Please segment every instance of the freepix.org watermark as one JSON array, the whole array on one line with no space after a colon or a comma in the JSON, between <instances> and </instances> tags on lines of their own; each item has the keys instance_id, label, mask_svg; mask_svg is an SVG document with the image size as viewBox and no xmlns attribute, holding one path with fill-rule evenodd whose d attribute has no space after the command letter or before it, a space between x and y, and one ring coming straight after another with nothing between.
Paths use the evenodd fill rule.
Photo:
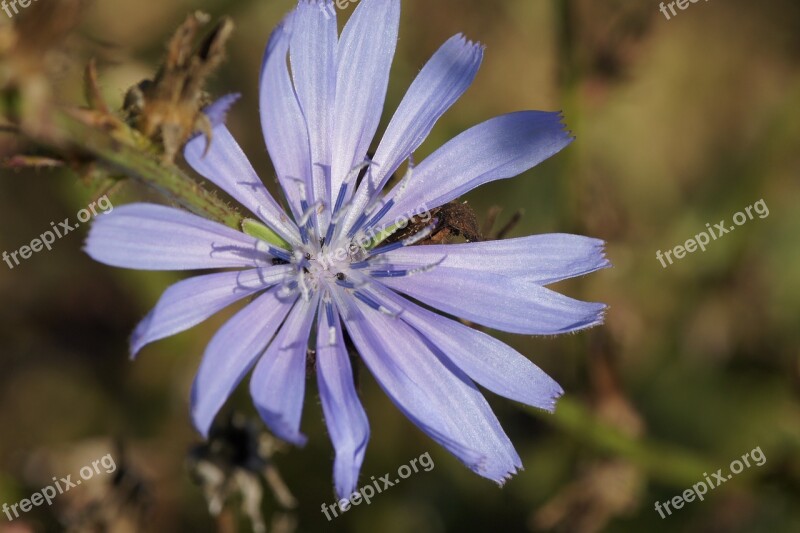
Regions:
<instances>
[{"instance_id":1,"label":"freepix.org watermark","mask_svg":"<svg viewBox=\"0 0 800 533\"><path fill-rule=\"evenodd\" d=\"M688 240L682 245L678 245L671 249L664 251L658 250L656 256L663 268L673 264L673 254L676 260L684 258L686 254L695 252L698 248L704 252L707 245L728 233L734 231L737 226L742 226L747 222L754 219L754 213L758 215L760 219L766 218L769 214L769 210L764 200L760 200L749 206L732 216L734 225L727 225L725 220L723 220L713 226L709 223L706 224L707 231L703 231Z\"/></svg>"},{"instance_id":2,"label":"freepix.org watermark","mask_svg":"<svg viewBox=\"0 0 800 533\"><path fill-rule=\"evenodd\" d=\"M341 247L321 255L317 260L323 268L328 268L337 262L341 262L354 257L363 249L383 237L388 237L383 233L389 230L395 231L405 229L413 220L426 225L434 218L427 206L423 204L415 210L396 217L394 224L387 223L379 227L372 227L367 230L358 232L346 247ZM425 238L429 232L423 230L420 234L411 237L410 240Z\"/></svg>"},{"instance_id":3,"label":"freepix.org watermark","mask_svg":"<svg viewBox=\"0 0 800 533\"><path fill-rule=\"evenodd\" d=\"M665 17L668 20L677 15L676 6L681 10L685 10L692 4L699 2L701 0L675 0L677 1L666 2L660 2L659 9ZM671 12L671 16L667 11ZM703 1L708 2L708 0Z\"/></svg>"},{"instance_id":4,"label":"freepix.org watermark","mask_svg":"<svg viewBox=\"0 0 800 533\"><path fill-rule=\"evenodd\" d=\"M72 475L60 478L52 477L54 483L36 492L29 497L11 505L4 503L2 507L3 512L10 522L20 517L20 512L27 513L34 507L38 507L45 503L49 506L60 495L82 484L83 481L87 481L102 473L111 474L118 468L111 454L107 454L99 459L91 462L91 465L87 465L81 468L79 472L80 479L72 480Z\"/></svg>"},{"instance_id":5,"label":"freepix.org watermark","mask_svg":"<svg viewBox=\"0 0 800 533\"><path fill-rule=\"evenodd\" d=\"M697 499L702 501L710 489L714 489L718 487L751 466L761 466L766 463L766 458L759 446L746 453L739 459L733 460L729 466L729 471L727 475L723 473L723 469L719 469L710 476L705 471L703 474L704 480L694 484L691 488L687 489L682 493L664 502L655 501L655 509L663 519L672 514L672 510L680 510L685 503L689 503Z\"/></svg>"},{"instance_id":6,"label":"freepix.org watermark","mask_svg":"<svg viewBox=\"0 0 800 533\"><path fill-rule=\"evenodd\" d=\"M329 4L323 3L319 3L319 7L322 11L326 18L330 18L335 15L334 6L340 10L344 10L350 5L358 2L358 0L335 0Z\"/></svg>"},{"instance_id":7,"label":"freepix.org watermark","mask_svg":"<svg viewBox=\"0 0 800 533\"><path fill-rule=\"evenodd\" d=\"M380 493L389 488L400 483L401 479L405 479L411 476L411 474L419 472L418 463L426 473L435 467L433 460L427 451L417 458L411 460L408 465L403 465L398 468L397 474L398 478L391 480L391 474L387 474L376 480L374 476L370 477L373 483L362 487L353 493L349 499L342 499L332 505L322 504L322 511L325 515L328 521L339 516L338 512L344 513L348 511L352 506L356 506L363 502L369 505L376 493Z\"/></svg>"},{"instance_id":8,"label":"freepix.org watermark","mask_svg":"<svg viewBox=\"0 0 800 533\"><path fill-rule=\"evenodd\" d=\"M25 8L29 7L32 3L38 0L3 0L0 3L0 7L7 14L9 18L12 18L15 14L19 14L19 10L17 6L20 8ZM13 10L13 15L11 11L11 10Z\"/></svg>"},{"instance_id":9,"label":"freepix.org watermark","mask_svg":"<svg viewBox=\"0 0 800 533\"><path fill-rule=\"evenodd\" d=\"M46 248L49 252L56 240L62 238L79 227L81 223L86 223L96 215L110 213L114 206L105 194L96 201L91 203L85 208L80 210L76 215L78 222L71 224L69 217L57 224L51 221L51 229L46 231L26 245L22 246L17 250L11 252L3 251L2 258L10 270L20 265L20 259L27 260L35 253L39 252Z\"/></svg>"}]
</instances>

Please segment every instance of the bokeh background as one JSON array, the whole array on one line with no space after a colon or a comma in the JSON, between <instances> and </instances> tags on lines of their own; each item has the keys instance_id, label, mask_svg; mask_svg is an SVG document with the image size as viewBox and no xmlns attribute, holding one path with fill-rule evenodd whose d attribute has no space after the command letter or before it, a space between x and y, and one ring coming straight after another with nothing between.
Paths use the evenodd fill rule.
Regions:
<instances>
[{"instance_id":1,"label":"bokeh background","mask_svg":"<svg viewBox=\"0 0 800 533\"><path fill-rule=\"evenodd\" d=\"M373 432L361 475L365 484L428 452L436 468L415 475L329 523L320 510L322 503L333 503L332 456L314 380L309 380L303 426L310 442L302 451L275 444L269 471L279 473L298 505L292 509L265 483L260 507L270 531L434 532L455 531L800 531L800 247L800 6L793 0L697 2L667 21L654 2L567 0L405 0L383 125L428 57L451 35L460 32L487 45L484 64L471 90L443 117L417 155L417 161L467 127L496 115L520 109L562 110L578 141L547 162L517 178L488 185L466 196L482 222L499 206L498 229L522 209L524 215L509 236L554 232L580 233L604 239L613 268L556 286L569 296L611 304L605 325L573 336L535 338L498 334L561 382L567 393L552 416L492 396L489 400L522 457L525 469L501 489L469 471L404 419L364 370L359 383ZM116 475L103 475L11 523L0 514L0 532L101 530L118 531L250 531L240 497L234 496L219 518L212 517L187 453L200 442L188 419L189 387L205 345L234 308L183 334L148 347L136 362L128 361L127 337L166 287L182 275L128 271L95 264L81 250L84 226L12 270L0 263L0 502L12 503L109 452L120 466ZM243 94L228 122L262 176L273 176L257 122L257 80L264 43L293 0L105 0L89 4L76 31L52 55L58 99L81 105L81 70L95 56L104 95L118 109L128 88L152 74L162 58L166 40L187 14L200 8L216 17L230 15L236 26L225 63L207 87L214 96L237 90ZM13 251L88 204L92 193L69 170L14 170L0 169L0 250ZM663 520L653 508L758 446L768 459ZM656 258L656 250L667 250L763 198L770 212L664 269ZM125 184L111 196L114 205L156 197L136 184ZM244 386L225 410L253 417ZM0 131L0 145L7 155L20 146L14 136Z\"/></svg>"}]
</instances>

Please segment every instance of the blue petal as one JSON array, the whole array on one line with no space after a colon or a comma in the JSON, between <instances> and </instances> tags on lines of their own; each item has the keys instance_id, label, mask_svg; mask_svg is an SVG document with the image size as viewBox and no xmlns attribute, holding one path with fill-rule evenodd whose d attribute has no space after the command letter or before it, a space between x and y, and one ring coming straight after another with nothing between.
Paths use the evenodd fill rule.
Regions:
<instances>
[{"instance_id":1,"label":"blue petal","mask_svg":"<svg viewBox=\"0 0 800 533\"><path fill-rule=\"evenodd\" d=\"M316 363L319 392L329 433L335 449L334 476L336 491L339 498L348 498L356 490L359 473L362 465L369 436L369 424L356 390L349 355L344 344L343 334L338 313L334 311L330 316L334 323L329 324L324 308L321 306L318 316Z\"/></svg>"},{"instance_id":2,"label":"blue petal","mask_svg":"<svg viewBox=\"0 0 800 533\"><path fill-rule=\"evenodd\" d=\"M346 327L363 360L382 388L402 412L424 431L478 474L502 484L521 467L520 459L487 403L472 381L460 370L439 354L431 350L429 343L401 319L377 311L345 294L335 294L337 304L344 313Z\"/></svg>"},{"instance_id":3,"label":"blue petal","mask_svg":"<svg viewBox=\"0 0 800 533\"><path fill-rule=\"evenodd\" d=\"M468 41L461 35L456 35L447 41L429 60L410 87L389 123L375 154L373 171L359 188L353 206L354 213L362 211L376 191L380 191L402 162L408 159L427 137L437 121L460 97L472 83L479 69L483 56L483 46Z\"/></svg>"},{"instance_id":4,"label":"blue petal","mask_svg":"<svg viewBox=\"0 0 800 533\"><path fill-rule=\"evenodd\" d=\"M145 270L185 270L218 268L267 266L269 258L259 247L257 239L220 224L178 209L152 204L139 203L117 207L111 212L95 219L85 245L86 252L95 260L113 266Z\"/></svg>"},{"instance_id":5,"label":"blue petal","mask_svg":"<svg viewBox=\"0 0 800 533\"><path fill-rule=\"evenodd\" d=\"M602 323L605 305L575 300L525 280L498 275L490 271L468 270L438 266L430 270L403 277L380 279L384 284L444 312L491 328L514 333L540 335L557 334L579 330Z\"/></svg>"},{"instance_id":6,"label":"blue petal","mask_svg":"<svg viewBox=\"0 0 800 533\"><path fill-rule=\"evenodd\" d=\"M300 299L290 313L281 329L257 364L250 381L250 391L256 407L264 422L277 437L302 447L307 439L299 430L305 387L305 377L309 338L317 303L315 298L309 301Z\"/></svg>"},{"instance_id":7,"label":"blue petal","mask_svg":"<svg viewBox=\"0 0 800 533\"><path fill-rule=\"evenodd\" d=\"M285 300L279 297L279 287L274 287L256 299L235 315L216 333L207 347L200 367L194 381L191 398L193 420L196 428L206 438L214 418L226 400L253 365L278 329L294 303L294 299Z\"/></svg>"},{"instance_id":8,"label":"blue petal","mask_svg":"<svg viewBox=\"0 0 800 533\"><path fill-rule=\"evenodd\" d=\"M204 109L203 112L208 118L213 128L214 127L224 124L226 120L228 112L233 105L241 96L239 93L233 93L221 97ZM199 134L196 136L200 136L203 134Z\"/></svg>"},{"instance_id":9,"label":"blue petal","mask_svg":"<svg viewBox=\"0 0 800 533\"><path fill-rule=\"evenodd\" d=\"M355 166L362 163L379 124L387 89L390 69L396 46L399 24L400 0L362 0L345 26L338 47L338 63L334 123L331 198L337 198L340 187Z\"/></svg>"},{"instance_id":10,"label":"blue petal","mask_svg":"<svg viewBox=\"0 0 800 533\"><path fill-rule=\"evenodd\" d=\"M306 199L301 193L301 184L310 183L311 171L311 164L307 126L299 105L289 74L287 63L287 55L291 34L293 12L273 31L264 56L260 81L260 115L264 139L279 181L295 218L299 219L302 214L301 201Z\"/></svg>"},{"instance_id":11,"label":"blue petal","mask_svg":"<svg viewBox=\"0 0 800 533\"><path fill-rule=\"evenodd\" d=\"M315 2L301 1L298 5L293 21L293 32L290 45L290 57L295 88L307 124L312 156L313 192L313 203L321 202L330 207L329 175L331 160L331 135L333 128L333 110L336 86L337 22L332 2ZM323 211L326 216L330 216L330 209ZM323 221L320 226L327 227L327 221Z\"/></svg>"},{"instance_id":12,"label":"blue petal","mask_svg":"<svg viewBox=\"0 0 800 533\"><path fill-rule=\"evenodd\" d=\"M147 344L162 339L186 330L200 323L231 304L279 282L292 267L284 265L233 272L225 272L193 277L174 284L165 291L155 307L139 324L133 333L130 345L132 358Z\"/></svg>"},{"instance_id":13,"label":"blue petal","mask_svg":"<svg viewBox=\"0 0 800 533\"><path fill-rule=\"evenodd\" d=\"M582 236L565 234L544 234L510 239L446 245L433 245L406 247L383 254L382 259L389 265L400 265L412 269L434 264L450 268L471 271L480 270L544 285L596 271L611 266L604 254L604 243L600 240Z\"/></svg>"},{"instance_id":14,"label":"blue petal","mask_svg":"<svg viewBox=\"0 0 800 533\"><path fill-rule=\"evenodd\" d=\"M465 131L434 152L414 169L414 174L401 198L383 220L389 220L409 212L416 212L422 206L432 209L448 202L487 182L516 176L540 163L566 147L573 140L561 124L559 113L524 111L496 117Z\"/></svg>"},{"instance_id":15,"label":"blue petal","mask_svg":"<svg viewBox=\"0 0 800 533\"><path fill-rule=\"evenodd\" d=\"M501 396L552 412L555 408L555 400L563 394L562 388L550 377L520 353L491 336L458 322L429 311L407 300L388 289L375 284L376 300L392 303L394 307L404 310L399 317L424 336L454 364L480 385Z\"/></svg>"},{"instance_id":16,"label":"blue petal","mask_svg":"<svg viewBox=\"0 0 800 533\"><path fill-rule=\"evenodd\" d=\"M218 125L212 129L211 143L207 150L207 141L205 136L198 136L189 141L184 150L184 155L187 162L196 171L233 197L289 242L300 243L299 234L297 229L267 190L251 165L246 156L225 125Z\"/></svg>"}]
</instances>

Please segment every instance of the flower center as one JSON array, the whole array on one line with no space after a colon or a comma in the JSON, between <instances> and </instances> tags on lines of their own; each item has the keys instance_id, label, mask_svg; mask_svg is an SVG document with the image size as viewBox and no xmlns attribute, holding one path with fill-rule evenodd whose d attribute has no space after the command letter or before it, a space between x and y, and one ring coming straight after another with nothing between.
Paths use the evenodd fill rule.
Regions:
<instances>
[{"instance_id":1,"label":"flower center","mask_svg":"<svg viewBox=\"0 0 800 533\"><path fill-rule=\"evenodd\" d=\"M295 249L292 262L296 267L296 274L298 283L301 287L305 286L306 290L311 291L321 289L320 285L335 284L345 282L349 277L352 265L366 259L368 253L362 244L357 239L343 240L336 243L319 247L307 245Z\"/></svg>"}]
</instances>

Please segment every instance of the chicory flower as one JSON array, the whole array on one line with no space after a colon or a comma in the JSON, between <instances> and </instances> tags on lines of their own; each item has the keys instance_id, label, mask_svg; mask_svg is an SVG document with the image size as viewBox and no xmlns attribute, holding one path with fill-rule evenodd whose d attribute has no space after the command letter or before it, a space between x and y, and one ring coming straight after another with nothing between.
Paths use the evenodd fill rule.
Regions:
<instances>
[{"instance_id":1,"label":"chicory flower","mask_svg":"<svg viewBox=\"0 0 800 533\"><path fill-rule=\"evenodd\" d=\"M309 350L315 350L317 377L324 416L336 451L334 475L338 495L345 498L355 490L370 431L366 415L356 390L345 334L383 390L411 421L477 473L501 484L521 467L520 458L476 385L525 404L552 411L562 388L520 353L487 334L430 309L493 329L527 335L553 335L587 328L602 322L604 305L573 300L544 286L608 266L601 240L559 233L484 242L413 246L436 229L430 211L485 183L518 175L565 148L572 140L555 112L523 111L493 118L458 135L408 172L395 187L387 187L391 177L422 143L435 124L471 84L483 58L483 47L458 35L447 41L421 70L395 112L372 157L366 156L380 122L399 25L400 0L362 0L339 36L331 2L302 1L275 30L267 46L260 83L260 115L265 141L288 206L288 213L272 197L221 119L234 97L225 97L205 111L214 123L212 142L200 135L185 146L185 161L253 214L241 232L175 208L149 204L124 205L95 221L85 248L94 259L113 266L149 270L222 269L171 285L132 335L131 350L134 355L146 344L184 331L239 300L254 297L217 332L206 349L191 393L193 424L205 436L227 398L249 372L251 397L266 425L278 437L301 446L307 438L300 431ZM391 238L406 222L431 222L403 239Z\"/></svg>"}]
</instances>

